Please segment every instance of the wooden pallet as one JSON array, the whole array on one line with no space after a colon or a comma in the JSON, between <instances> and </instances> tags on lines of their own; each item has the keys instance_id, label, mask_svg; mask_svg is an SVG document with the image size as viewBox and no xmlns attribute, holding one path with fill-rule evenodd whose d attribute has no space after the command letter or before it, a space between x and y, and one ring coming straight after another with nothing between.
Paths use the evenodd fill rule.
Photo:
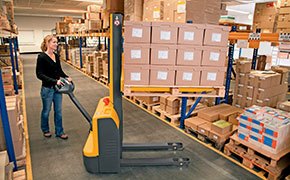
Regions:
<instances>
[{"instance_id":1,"label":"wooden pallet","mask_svg":"<svg viewBox=\"0 0 290 180\"><path fill-rule=\"evenodd\" d=\"M25 169L21 169L23 170L20 170L13 172L13 179L16 180L26 180L26 174Z\"/></svg>"},{"instance_id":2,"label":"wooden pallet","mask_svg":"<svg viewBox=\"0 0 290 180\"><path fill-rule=\"evenodd\" d=\"M169 95L181 97L223 97L225 93L225 87L223 86L207 86L187 87L176 87L174 86L170 87L166 87L146 86L148 87L140 86L130 86L124 85L124 95L127 96L158 96ZM207 92L206 94L202 94L202 92Z\"/></svg>"},{"instance_id":3,"label":"wooden pallet","mask_svg":"<svg viewBox=\"0 0 290 180\"><path fill-rule=\"evenodd\" d=\"M176 126L179 126L180 124L180 122L181 114L172 115L165 111L160 108L160 105L156 105L158 106L153 106L152 109L152 113L153 113L158 116L162 119L163 119L171 123ZM198 112L201 109L199 108L192 112L192 115L191 113L190 117L195 116L196 116Z\"/></svg>"},{"instance_id":4,"label":"wooden pallet","mask_svg":"<svg viewBox=\"0 0 290 180\"><path fill-rule=\"evenodd\" d=\"M99 79L100 77L96 75L98 74L93 73L92 76L93 78L99 81Z\"/></svg>"},{"instance_id":5,"label":"wooden pallet","mask_svg":"<svg viewBox=\"0 0 290 180\"><path fill-rule=\"evenodd\" d=\"M191 128L192 127L185 126L185 132L192 135L198 139L203 142L212 144L216 149L221 150L224 148L225 142L226 144L229 140L231 135L232 135L236 132L237 128L236 127L230 132L224 135L216 135L218 134L214 135L219 137L215 138L213 138L206 136L198 131Z\"/></svg>"},{"instance_id":6,"label":"wooden pallet","mask_svg":"<svg viewBox=\"0 0 290 180\"><path fill-rule=\"evenodd\" d=\"M105 85L109 86L108 85L108 77L104 75L101 75L100 79L99 77L99 81Z\"/></svg>"},{"instance_id":7,"label":"wooden pallet","mask_svg":"<svg viewBox=\"0 0 290 180\"><path fill-rule=\"evenodd\" d=\"M229 143L225 145L224 152L226 155L230 156L234 156L238 157L241 161L242 164L252 169L259 169L264 172L265 172L265 178L270 179L274 179L274 180L282 178L285 174L285 176L289 175L290 169L290 148L286 149L281 152L277 154L274 154L264 150L244 140L238 138L236 134L232 136L231 135L230 141Z\"/></svg>"},{"instance_id":8,"label":"wooden pallet","mask_svg":"<svg viewBox=\"0 0 290 180\"><path fill-rule=\"evenodd\" d=\"M153 107L156 106L160 105L159 101L158 103L149 104L141 100L134 96L133 95L131 100L136 104L150 111L152 111Z\"/></svg>"}]
</instances>

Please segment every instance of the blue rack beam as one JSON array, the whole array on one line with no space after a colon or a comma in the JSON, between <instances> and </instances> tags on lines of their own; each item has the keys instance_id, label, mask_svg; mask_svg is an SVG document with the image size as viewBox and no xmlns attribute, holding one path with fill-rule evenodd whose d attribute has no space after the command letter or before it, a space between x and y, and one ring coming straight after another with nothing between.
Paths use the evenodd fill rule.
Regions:
<instances>
[{"instance_id":1,"label":"blue rack beam","mask_svg":"<svg viewBox=\"0 0 290 180\"><path fill-rule=\"evenodd\" d=\"M14 62L13 48L12 45L12 38L9 38L9 40L10 54L12 69L13 74L13 78L14 86L15 94L18 94L18 87L16 74Z\"/></svg>"},{"instance_id":2,"label":"blue rack beam","mask_svg":"<svg viewBox=\"0 0 290 180\"><path fill-rule=\"evenodd\" d=\"M9 158L9 161L14 163L14 171L18 170L17 169L17 166L14 149L10 127L7 110L5 97L3 85L2 74L1 67L0 70L0 111L4 133L6 145L7 150Z\"/></svg>"},{"instance_id":3,"label":"blue rack beam","mask_svg":"<svg viewBox=\"0 0 290 180\"><path fill-rule=\"evenodd\" d=\"M79 37L79 42L80 56L80 69L84 68L83 67L82 58L82 44L83 40L82 42L82 37Z\"/></svg>"}]
</instances>

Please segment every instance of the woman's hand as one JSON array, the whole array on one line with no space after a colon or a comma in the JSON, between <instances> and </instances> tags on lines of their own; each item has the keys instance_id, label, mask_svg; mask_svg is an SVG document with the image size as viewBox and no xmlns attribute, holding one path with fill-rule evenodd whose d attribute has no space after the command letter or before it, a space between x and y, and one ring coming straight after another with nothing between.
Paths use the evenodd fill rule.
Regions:
<instances>
[{"instance_id":1,"label":"woman's hand","mask_svg":"<svg viewBox=\"0 0 290 180\"><path fill-rule=\"evenodd\" d=\"M57 85L60 86L64 85L64 84L61 80L57 80Z\"/></svg>"},{"instance_id":2,"label":"woman's hand","mask_svg":"<svg viewBox=\"0 0 290 180\"><path fill-rule=\"evenodd\" d=\"M71 77L67 77L67 80L70 82L72 82L72 78Z\"/></svg>"}]
</instances>

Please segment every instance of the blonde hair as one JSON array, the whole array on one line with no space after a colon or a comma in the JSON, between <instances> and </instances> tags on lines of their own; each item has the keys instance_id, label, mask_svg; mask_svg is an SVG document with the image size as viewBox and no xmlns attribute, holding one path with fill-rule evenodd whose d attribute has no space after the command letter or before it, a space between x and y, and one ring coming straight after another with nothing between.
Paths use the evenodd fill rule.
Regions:
<instances>
[{"instance_id":1,"label":"blonde hair","mask_svg":"<svg viewBox=\"0 0 290 180\"><path fill-rule=\"evenodd\" d=\"M54 38L56 38L56 36L52 35L49 35L45 36L42 43L41 44L41 49L44 53L47 49L47 44Z\"/></svg>"}]
</instances>

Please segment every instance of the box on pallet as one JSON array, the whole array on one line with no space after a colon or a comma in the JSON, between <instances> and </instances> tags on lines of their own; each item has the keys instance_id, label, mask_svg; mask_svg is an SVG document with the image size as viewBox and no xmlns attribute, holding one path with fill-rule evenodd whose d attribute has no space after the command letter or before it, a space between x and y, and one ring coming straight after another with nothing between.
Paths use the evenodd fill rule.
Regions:
<instances>
[{"instance_id":1,"label":"box on pallet","mask_svg":"<svg viewBox=\"0 0 290 180\"><path fill-rule=\"evenodd\" d=\"M145 2L144 0L143 13L143 21L150 21L148 22L157 21L162 21L164 18L164 1L158 0L146 0Z\"/></svg>"},{"instance_id":2,"label":"box on pallet","mask_svg":"<svg viewBox=\"0 0 290 180\"><path fill-rule=\"evenodd\" d=\"M186 127L195 131L198 131L198 126L199 126L209 121L207 121L199 117L192 117L185 120L185 125Z\"/></svg>"},{"instance_id":3,"label":"box on pallet","mask_svg":"<svg viewBox=\"0 0 290 180\"><path fill-rule=\"evenodd\" d=\"M151 65L150 78L150 85L163 86L174 86L175 82L175 68L173 67L167 66L163 66Z\"/></svg>"},{"instance_id":4,"label":"box on pallet","mask_svg":"<svg viewBox=\"0 0 290 180\"><path fill-rule=\"evenodd\" d=\"M124 84L127 85L149 85L149 66L143 65L125 65L124 68Z\"/></svg>"},{"instance_id":5,"label":"box on pallet","mask_svg":"<svg viewBox=\"0 0 290 180\"><path fill-rule=\"evenodd\" d=\"M179 25L178 44L185 45L191 45L202 46L203 42L203 41L205 26L200 24L179 24Z\"/></svg>"},{"instance_id":6,"label":"box on pallet","mask_svg":"<svg viewBox=\"0 0 290 180\"><path fill-rule=\"evenodd\" d=\"M125 21L124 23L126 28L125 29L125 42L128 43L150 43L151 41L151 23L147 22L135 22Z\"/></svg>"},{"instance_id":7,"label":"box on pallet","mask_svg":"<svg viewBox=\"0 0 290 180\"><path fill-rule=\"evenodd\" d=\"M162 22L152 22L152 39L151 39L152 44L177 44L178 32L178 25L174 23Z\"/></svg>"},{"instance_id":8,"label":"box on pallet","mask_svg":"<svg viewBox=\"0 0 290 180\"><path fill-rule=\"evenodd\" d=\"M200 46L194 46L182 45L178 45L177 48L177 59L176 63L177 65L186 66L197 66L201 65L202 55L202 47Z\"/></svg>"},{"instance_id":9,"label":"box on pallet","mask_svg":"<svg viewBox=\"0 0 290 180\"><path fill-rule=\"evenodd\" d=\"M210 25L206 25L205 30L203 45L207 46L211 46L226 47L228 43L229 29L230 31L229 27L224 26Z\"/></svg>"},{"instance_id":10,"label":"box on pallet","mask_svg":"<svg viewBox=\"0 0 290 180\"><path fill-rule=\"evenodd\" d=\"M202 123L199 127L198 125L198 131L199 133L204 135L208 137L211 130L211 123L207 122L203 124Z\"/></svg>"},{"instance_id":11,"label":"box on pallet","mask_svg":"<svg viewBox=\"0 0 290 180\"><path fill-rule=\"evenodd\" d=\"M233 125L230 123L224 120L221 120L217 121L211 124L211 130L214 132L221 134L225 134L231 132L232 130Z\"/></svg>"},{"instance_id":12,"label":"box on pallet","mask_svg":"<svg viewBox=\"0 0 290 180\"><path fill-rule=\"evenodd\" d=\"M246 85L247 83L246 84L247 80L247 74L243 73L236 73L236 83L239 84Z\"/></svg>"},{"instance_id":13,"label":"box on pallet","mask_svg":"<svg viewBox=\"0 0 290 180\"><path fill-rule=\"evenodd\" d=\"M145 103L149 105L152 104L158 103L161 101L158 99L161 99L157 96L138 96L137 98L145 102Z\"/></svg>"},{"instance_id":14,"label":"box on pallet","mask_svg":"<svg viewBox=\"0 0 290 180\"><path fill-rule=\"evenodd\" d=\"M279 109L285 111L290 112L290 102L289 101L286 101L282 102L278 102L277 107Z\"/></svg>"},{"instance_id":15,"label":"box on pallet","mask_svg":"<svg viewBox=\"0 0 290 180\"><path fill-rule=\"evenodd\" d=\"M201 65L204 66L218 66L225 67L225 65L227 49L223 47L219 47L203 46L203 55Z\"/></svg>"},{"instance_id":16,"label":"box on pallet","mask_svg":"<svg viewBox=\"0 0 290 180\"><path fill-rule=\"evenodd\" d=\"M198 117L202 118L208 121L213 122L219 119L219 114L223 111L225 111L232 107L231 106L226 104L221 104L219 105L203 109L198 112Z\"/></svg>"},{"instance_id":17,"label":"box on pallet","mask_svg":"<svg viewBox=\"0 0 290 180\"><path fill-rule=\"evenodd\" d=\"M174 65L176 64L177 46L175 45L168 45L164 44L160 45L155 44L151 44L151 64L154 65Z\"/></svg>"},{"instance_id":18,"label":"box on pallet","mask_svg":"<svg viewBox=\"0 0 290 180\"><path fill-rule=\"evenodd\" d=\"M201 70L202 70L201 77L200 85L203 86L223 86L226 69L222 67L202 67Z\"/></svg>"},{"instance_id":19,"label":"box on pallet","mask_svg":"<svg viewBox=\"0 0 290 180\"><path fill-rule=\"evenodd\" d=\"M277 66L272 66L271 69L273 71L281 74L281 79L280 84L285 83L283 82L288 82L288 78L289 74L287 73L290 71L286 68L281 67Z\"/></svg>"},{"instance_id":20,"label":"box on pallet","mask_svg":"<svg viewBox=\"0 0 290 180\"><path fill-rule=\"evenodd\" d=\"M236 72L239 73L250 73L251 71L252 62L243 60L238 60L236 63Z\"/></svg>"},{"instance_id":21,"label":"box on pallet","mask_svg":"<svg viewBox=\"0 0 290 180\"><path fill-rule=\"evenodd\" d=\"M199 86L200 84L200 79L201 71L199 67L192 67L180 66L176 66L176 81L175 85L178 86Z\"/></svg>"},{"instance_id":22,"label":"box on pallet","mask_svg":"<svg viewBox=\"0 0 290 180\"><path fill-rule=\"evenodd\" d=\"M149 65L150 63L150 45L148 44L141 44L125 43L124 46L124 63L127 64L145 64Z\"/></svg>"},{"instance_id":23,"label":"box on pallet","mask_svg":"<svg viewBox=\"0 0 290 180\"><path fill-rule=\"evenodd\" d=\"M180 106L180 99L178 97L174 97L170 96L171 97L167 97L166 100L166 105L171 107L174 108L179 108Z\"/></svg>"}]
</instances>

